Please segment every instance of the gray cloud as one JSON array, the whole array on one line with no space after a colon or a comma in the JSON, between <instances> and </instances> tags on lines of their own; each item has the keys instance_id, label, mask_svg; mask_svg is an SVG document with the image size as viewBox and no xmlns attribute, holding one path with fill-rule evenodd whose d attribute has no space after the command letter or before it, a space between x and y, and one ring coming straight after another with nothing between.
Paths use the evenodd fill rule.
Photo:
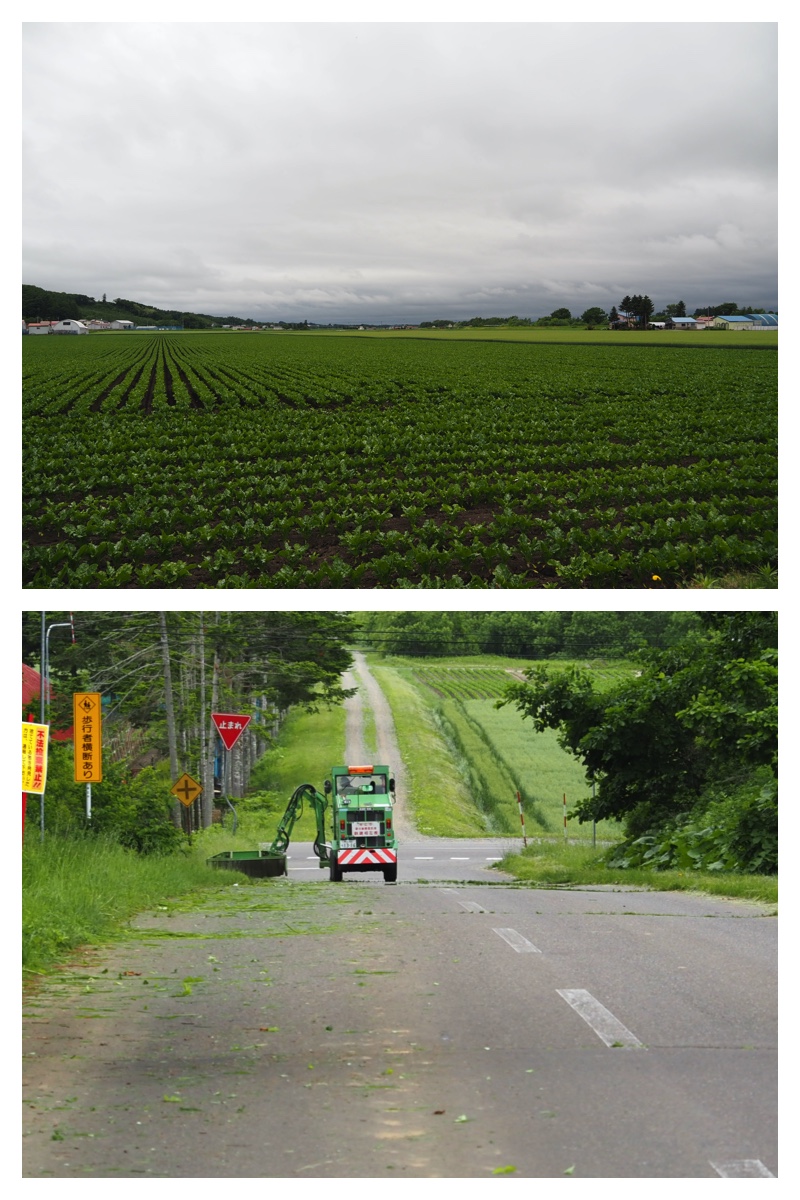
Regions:
<instances>
[{"instance_id":1,"label":"gray cloud","mask_svg":"<svg viewBox=\"0 0 800 1200\"><path fill-rule=\"evenodd\" d=\"M536 317L563 303L573 308L616 303L626 291L647 291L658 305L683 298L690 307L730 299L758 305L776 304L776 26L772 23L610 23L596 24L72 24L38 23L24 26L24 122L23 279L47 288L134 298L156 305L278 319L391 321L513 312Z\"/></svg>"}]
</instances>

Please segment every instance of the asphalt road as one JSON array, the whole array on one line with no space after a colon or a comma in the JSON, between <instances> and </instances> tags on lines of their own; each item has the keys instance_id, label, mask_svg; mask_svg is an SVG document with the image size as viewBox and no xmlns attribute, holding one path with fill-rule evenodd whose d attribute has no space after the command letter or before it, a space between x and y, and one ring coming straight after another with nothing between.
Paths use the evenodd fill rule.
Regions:
<instances>
[{"instance_id":1,"label":"asphalt road","mask_svg":"<svg viewBox=\"0 0 800 1200\"><path fill-rule=\"evenodd\" d=\"M310 846L292 845L288 878L223 889L200 908L169 908L141 916L131 938L66 970L24 1002L23 1176L29 1178L464 1178L704 1178L777 1176L777 920L755 906L688 895L600 889L543 891L514 885L497 872L497 842L425 841L401 844L399 884L385 885L380 875L352 875L335 885L309 860Z\"/></svg>"}]
</instances>

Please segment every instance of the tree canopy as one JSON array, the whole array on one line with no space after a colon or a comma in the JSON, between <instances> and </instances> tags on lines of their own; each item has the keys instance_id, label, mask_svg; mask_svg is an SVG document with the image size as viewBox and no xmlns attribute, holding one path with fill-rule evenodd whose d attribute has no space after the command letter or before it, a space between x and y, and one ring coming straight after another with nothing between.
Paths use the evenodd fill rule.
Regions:
<instances>
[{"instance_id":1,"label":"tree canopy","mask_svg":"<svg viewBox=\"0 0 800 1200\"><path fill-rule=\"evenodd\" d=\"M213 761L217 735L211 721L211 711L243 713L254 718L244 740L250 743L239 781L244 787L254 754L267 748L283 713L295 704L311 709L341 702L347 693L340 678L351 662L352 619L349 614L317 612L75 612L73 618L75 641L71 638L68 613L45 613L46 629L51 627L49 724L58 731L72 727L72 693L81 691L100 692L103 697L104 742L131 741L153 761L169 759L169 776L174 782L184 770L203 780L203 824L211 824L214 792ZM38 669L41 658L41 613L23 613L23 662ZM28 707L38 721L39 700ZM97 793L102 801L104 784Z\"/></svg>"}]
</instances>

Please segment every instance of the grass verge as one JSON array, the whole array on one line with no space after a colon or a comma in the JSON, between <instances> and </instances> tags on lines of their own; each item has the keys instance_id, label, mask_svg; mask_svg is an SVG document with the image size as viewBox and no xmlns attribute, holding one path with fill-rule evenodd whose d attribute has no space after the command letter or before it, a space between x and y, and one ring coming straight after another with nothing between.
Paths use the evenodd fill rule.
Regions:
<instances>
[{"instance_id":1,"label":"grass verge","mask_svg":"<svg viewBox=\"0 0 800 1200\"><path fill-rule=\"evenodd\" d=\"M662 891L689 891L759 903L777 908L778 882L775 876L676 870L654 871L634 868L620 869L607 867L604 860L606 849L558 842L536 842L521 853L506 856L497 867L520 880L543 887L566 887L604 885L637 887Z\"/></svg>"},{"instance_id":2,"label":"grass verge","mask_svg":"<svg viewBox=\"0 0 800 1200\"><path fill-rule=\"evenodd\" d=\"M376 661L370 661L370 668L381 687L391 708L400 752L407 772L409 804L417 830L424 835L448 837L486 836L487 822L471 801L468 784L447 746L432 707L413 684L397 671Z\"/></svg>"},{"instance_id":3,"label":"grass verge","mask_svg":"<svg viewBox=\"0 0 800 1200\"><path fill-rule=\"evenodd\" d=\"M43 843L33 838L23 848L23 898L22 953L24 974L29 975L45 971L79 945L97 945L112 938L134 914L170 898L188 894L202 888L227 886L246 877L233 872L217 872L205 864L205 855L182 853L163 856L140 856L109 838L73 835L46 837Z\"/></svg>"}]
</instances>

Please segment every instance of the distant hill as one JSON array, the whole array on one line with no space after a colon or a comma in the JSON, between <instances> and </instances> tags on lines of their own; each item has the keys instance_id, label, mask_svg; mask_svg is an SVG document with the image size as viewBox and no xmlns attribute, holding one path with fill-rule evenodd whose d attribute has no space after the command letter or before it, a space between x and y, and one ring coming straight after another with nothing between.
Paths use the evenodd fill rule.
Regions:
<instances>
[{"instance_id":1,"label":"distant hill","mask_svg":"<svg viewBox=\"0 0 800 1200\"><path fill-rule=\"evenodd\" d=\"M232 315L220 316L162 309L117 297L114 301L98 300L86 295L51 291L32 285L22 284L22 317L25 321L73 319L130 320L137 324L181 324L186 328L204 329L217 325L251 325L259 323L250 319Z\"/></svg>"}]
</instances>

